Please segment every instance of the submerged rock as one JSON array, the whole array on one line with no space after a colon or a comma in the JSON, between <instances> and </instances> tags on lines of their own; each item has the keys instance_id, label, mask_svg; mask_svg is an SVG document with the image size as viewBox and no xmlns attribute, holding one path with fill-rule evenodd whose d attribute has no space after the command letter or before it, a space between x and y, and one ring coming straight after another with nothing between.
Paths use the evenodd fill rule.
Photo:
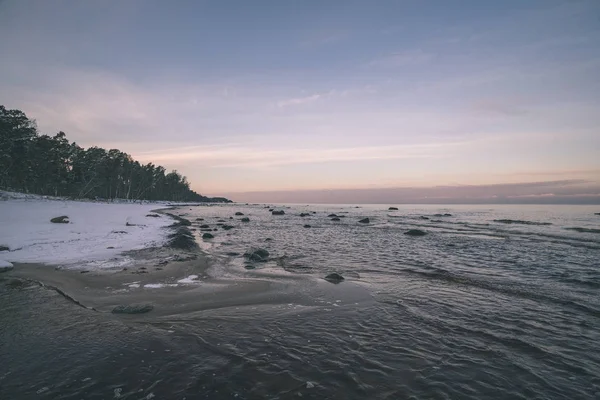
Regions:
<instances>
[{"instance_id":1,"label":"submerged rock","mask_svg":"<svg viewBox=\"0 0 600 400\"><path fill-rule=\"evenodd\" d=\"M14 268L13 264L7 261L1 260L0 261L0 273L2 273L10 271L14 269Z\"/></svg>"},{"instance_id":2,"label":"submerged rock","mask_svg":"<svg viewBox=\"0 0 600 400\"><path fill-rule=\"evenodd\" d=\"M204 219L202 218L196 218L196 221L204 221Z\"/></svg>"},{"instance_id":3,"label":"submerged rock","mask_svg":"<svg viewBox=\"0 0 600 400\"><path fill-rule=\"evenodd\" d=\"M69 217L67 216L61 216L50 219L50 222L55 223L69 223Z\"/></svg>"},{"instance_id":4,"label":"submerged rock","mask_svg":"<svg viewBox=\"0 0 600 400\"><path fill-rule=\"evenodd\" d=\"M160 216L157 214L147 214L146 217L151 217L156 218Z\"/></svg>"},{"instance_id":5,"label":"submerged rock","mask_svg":"<svg viewBox=\"0 0 600 400\"><path fill-rule=\"evenodd\" d=\"M340 221L342 220L338 217L333 217L335 218L331 218L331 221Z\"/></svg>"},{"instance_id":6,"label":"submerged rock","mask_svg":"<svg viewBox=\"0 0 600 400\"><path fill-rule=\"evenodd\" d=\"M8 246L0 245L0 251L10 251L9 247Z\"/></svg>"},{"instance_id":7,"label":"submerged rock","mask_svg":"<svg viewBox=\"0 0 600 400\"><path fill-rule=\"evenodd\" d=\"M208 233L204 233L202 236L203 239L210 239L214 238L214 235L213 234L206 232Z\"/></svg>"},{"instance_id":8,"label":"submerged rock","mask_svg":"<svg viewBox=\"0 0 600 400\"><path fill-rule=\"evenodd\" d=\"M329 214L328 217L331 218L338 217L336 214L332 213L333 214Z\"/></svg>"},{"instance_id":9,"label":"submerged rock","mask_svg":"<svg viewBox=\"0 0 600 400\"><path fill-rule=\"evenodd\" d=\"M389 207L388 210L391 211L396 211L399 209L396 207Z\"/></svg>"},{"instance_id":10,"label":"submerged rock","mask_svg":"<svg viewBox=\"0 0 600 400\"><path fill-rule=\"evenodd\" d=\"M413 236L425 236L427 233L424 231L417 229L411 229L403 233L406 235Z\"/></svg>"},{"instance_id":11,"label":"submerged rock","mask_svg":"<svg viewBox=\"0 0 600 400\"><path fill-rule=\"evenodd\" d=\"M245 215L241 212L237 212L236 211L235 216L242 216Z\"/></svg>"},{"instance_id":12,"label":"submerged rock","mask_svg":"<svg viewBox=\"0 0 600 400\"><path fill-rule=\"evenodd\" d=\"M205 229L210 228L210 226L205 224L201 225L200 226L201 229Z\"/></svg>"},{"instance_id":13,"label":"submerged rock","mask_svg":"<svg viewBox=\"0 0 600 400\"><path fill-rule=\"evenodd\" d=\"M329 282L336 284L341 282L344 281L344 277L337 273L332 273L323 278Z\"/></svg>"},{"instance_id":14,"label":"submerged rock","mask_svg":"<svg viewBox=\"0 0 600 400\"><path fill-rule=\"evenodd\" d=\"M112 313L119 314L140 314L149 312L153 310L154 306L150 304L136 304L132 305L120 305L113 308Z\"/></svg>"},{"instance_id":15,"label":"submerged rock","mask_svg":"<svg viewBox=\"0 0 600 400\"><path fill-rule=\"evenodd\" d=\"M431 219L430 218L426 216L420 216L420 219L427 220Z\"/></svg>"},{"instance_id":16,"label":"submerged rock","mask_svg":"<svg viewBox=\"0 0 600 400\"><path fill-rule=\"evenodd\" d=\"M369 218L365 218L358 221L360 223L370 223L370 219Z\"/></svg>"},{"instance_id":17,"label":"submerged rock","mask_svg":"<svg viewBox=\"0 0 600 400\"><path fill-rule=\"evenodd\" d=\"M272 210L272 215L283 215L286 213L282 210L274 210L273 212Z\"/></svg>"},{"instance_id":18,"label":"submerged rock","mask_svg":"<svg viewBox=\"0 0 600 400\"><path fill-rule=\"evenodd\" d=\"M168 246L172 248L186 250L193 250L197 248L197 244L191 231L186 227L179 227L173 234L169 235L169 242Z\"/></svg>"},{"instance_id":19,"label":"submerged rock","mask_svg":"<svg viewBox=\"0 0 600 400\"><path fill-rule=\"evenodd\" d=\"M259 249L254 250L245 254L244 253L244 257L248 258L250 261L263 262L267 261L270 254L267 250L259 248Z\"/></svg>"},{"instance_id":20,"label":"submerged rock","mask_svg":"<svg viewBox=\"0 0 600 400\"><path fill-rule=\"evenodd\" d=\"M241 222L250 222L250 219L247 217L245 217L241 219Z\"/></svg>"},{"instance_id":21,"label":"submerged rock","mask_svg":"<svg viewBox=\"0 0 600 400\"><path fill-rule=\"evenodd\" d=\"M306 224L302 227L307 228L311 228L312 226L308 224Z\"/></svg>"},{"instance_id":22,"label":"submerged rock","mask_svg":"<svg viewBox=\"0 0 600 400\"><path fill-rule=\"evenodd\" d=\"M233 229L234 227L235 226L228 225L224 225L223 224L222 229L227 230Z\"/></svg>"},{"instance_id":23,"label":"submerged rock","mask_svg":"<svg viewBox=\"0 0 600 400\"><path fill-rule=\"evenodd\" d=\"M304 217L309 216L311 215L308 213L302 213L301 212L300 217Z\"/></svg>"}]
</instances>

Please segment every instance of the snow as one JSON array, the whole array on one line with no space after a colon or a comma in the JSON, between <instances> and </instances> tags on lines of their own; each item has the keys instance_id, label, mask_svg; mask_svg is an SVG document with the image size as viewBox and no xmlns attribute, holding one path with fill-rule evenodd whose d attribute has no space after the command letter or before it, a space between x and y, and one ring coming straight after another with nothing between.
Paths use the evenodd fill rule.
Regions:
<instances>
[{"instance_id":1,"label":"snow","mask_svg":"<svg viewBox=\"0 0 600 400\"><path fill-rule=\"evenodd\" d=\"M158 283L156 284L146 284L145 283L144 288L153 289L155 289L167 287L175 287L178 285L176 284L166 284Z\"/></svg>"},{"instance_id":2,"label":"snow","mask_svg":"<svg viewBox=\"0 0 600 400\"><path fill-rule=\"evenodd\" d=\"M9 268L13 267L13 264L7 261L0 259L0 268Z\"/></svg>"},{"instance_id":3,"label":"snow","mask_svg":"<svg viewBox=\"0 0 600 400\"><path fill-rule=\"evenodd\" d=\"M66 266L76 268L98 269L120 267L130 264L134 260L121 254L126 251L137 250L153 246L159 246L165 243L168 230L162 229L173 222L168 216L145 217L155 209L162 208L161 204L106 203L73 201L36 196L0 192L0 246L8 246L10 251L0 252L2 259L12 262L33 262ZM70 224L51 223L49 219L67 214Z\"/></svg>"},{"instance_id":4,"label":"snow","mask_svg":"<svg viewBox=\"0 0 600 400\"><path fill-rule=\"evenodd\" d=\"M176 281L181 284L192 284L199 283L197 275L191 275L186 278Z\"/></svg>"}]
</instances>

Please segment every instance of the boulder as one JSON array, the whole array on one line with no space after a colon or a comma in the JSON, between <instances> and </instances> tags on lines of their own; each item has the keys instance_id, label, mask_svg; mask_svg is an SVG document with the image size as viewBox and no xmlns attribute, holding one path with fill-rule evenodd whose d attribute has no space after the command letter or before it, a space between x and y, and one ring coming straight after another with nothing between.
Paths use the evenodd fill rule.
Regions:
<instances>
[{"instance_id":1,"label":"boulder","mask_svg":"<svg viewBox=\"0 0 600 400\"><path fill-rule=\"evenodd\" d=\"M248 258L250 261L263 262L267 261L269 256L269 252L267 250L259 248L250 252L244 253L244 257Z\"/></svg>"},{"instance_id":2,"label":"boulder","mask_svg":"<svg viewBox=\"0 0 600 400\"><path fill-rule=\"evenodd\" d=\"M224 225L223 224L222 229L226 230L230 230L230 229L234 228L234 226L228 225Z\"/></svg>"},{"instance_id":3,"label":"boulder","mask_svg":"<svg viewBox=\"0 0 600 400\"><path fill-rule=\"evenodd\" d=\"M220 219L216 222L222 223L227 222L225 220L221 219Z\"/></svg>"},{"instance_id":4,"label":"boulder","mask_svg":"<svg viewBox=\"0 0 600 400\"><path fill-rule=\"evenodd\" d=\"M14 267L13 264L7 261L1 260L0 258L0 273L2 273L10 271L15 268Z\"/></svg>"},{"instance_id":5,"label":"boulder","mask_svg":"<svg viewBox=\"0 0 600 400\"><path fill-rule=\"evenodd\" d=\"M69 223L69 221L68 216L60 216L58 217L53 218L49 221L52 223Z\"/></svg>"},{"instance_id":6,"label":"boulder","mask_svg":"<svg viewBox=\"0 0 600 400\"><path fill-rule=\"evenodd\" d=\"M332 274L327 275L324 279L332 283L337 284L343 281L344 279L344 277L337 273L330 273Z\"/></svg>"},{"instance_id":7,"label":"boulder","mask_svg":"<svg viewBox=\"0 0 600 400\"><path fill-rule=\"evenodd\" d=\"M113 308L112 313L119 314L140 314L149 312L153 310L153 305L149 304L135 304L131 305L120 305Z\"/></svg>"},{"instance_id":8,"label":"boulder","mask_svg":"<svg viewBox=\"0 0 600 400\"><path fill-rule=\"evenodd\" d=\"M271 211L275 211L271 208L269 208L268 211L273 212Z\"/></svg>"},{"instance_id":9,"label":"boulder","mask_svg":"<svg viewBox=\"0 0 600 400\"><path fill-rule=\"evenodd\" d=\"M204 225L200 225L200 228L203 229L210 228L210 226L205 224Z\"/></svg>"},{"instance_id":10,"label":"boulder","mask_svg":"<svg viewBox=\"0 0 600 400\"><path fill-rule=\"evenodd\" d=\"M307 228L311 228L311 226L312 225L306 224L302 227Z\"/></svg>"},{"instance_id":11,"label":"boulder","mask_svg":"<svg viewBox=\"0 0 600 400\"><path fill-rule=\"evenodd\" d=\"M417 229L411 229L403 233L406 235L413 236L425 236L427 233L424 231Z\"/></svg>"},{"instance_id":12,"label":"boulder","mask_svg":"<svg viewBox=\"0 0 600 400\"><path fill-rule=\"evenodd\" d=\"M425 216L420 216L420 219L427 220L431 219L430 218Z\"/></svg>"},{"instance_id":13,"label":"boulder","mask_svg":"<svg viewBox=\"0 0 600 400\"><path fill-rule=\"evenodd\" d=\"M396 207L389 207L388 210L391 211L396 211L399 209Z\"/></svg>"},{"instance_id":14,"label":"boulder","mask_svg":"<svg viewBox=\"0 0 600 400\"><path fill-rule=\"evenodd\" d=\"M247 217L245 217L241 219L241 222L250 222L250 219Z\"/></svg>"},{"instance_id":15,"label":"boulder","mask_svg":"<svg viewBox=\"0 0 600 400\"><path fill-rule=\"evenodd\" d=\"M328 217L331 218L338 217L336 214L329 214Z\"/></svg>"},{"instance_id":16,"label":"boulder","mask_svg":"<svg viewBox=\"0 0 600 400\"><path fill-rule=\"evenodd\" d=\"M365 218L363 219L362 219L357 222L362 223L366 224L369 223L370 223L370 219L369 218Z\"/></svg>"},{"instance_id":17,"label":"boulder","mask_svg":"<svg viewBox=\"0 0 600 400\"><path fill-rule=\"evenodd\" d=\"M266 238L265 241L273 241L273 239L271 238Z\"/></svg>"},{"instance_id":18,"label":"boulder","mask_svg":"<svg viewBox=\"0 0 600 400\"><path fill-rule=\"evenodd\" d=\"M157 214L147 214L146 217L151 217L156 218L160 216Z\"/></svg>"},{"instance_id":19,"label":"boulder","mask_svg":"<svg viewBox=\"0 0 600 400\"><path fill-rule=\"evenodd\" d=\"M331 218L331 221L338 221L342 220L338 217L333 217L335 218Z\"/></svg>"},{"instance_id":20,"label":"boulder","mask_svg":"<svg viewBox=\"0 0 600 400\"><path fill-rule=\"evenodd\" d=\"M0 251L10 251L9 247L8 246L0 245Z\"/></svg>"},{"instance_id":21,"label":"boulder","mask_svg":"<svg viewBox=\"0 0 600 400\"><path fill-rule=\"evenodd\" d=\"M600 213L594 213L594 215L596 215L600 216Z\"/></svg>"},{"instance_id":22,"label":"boulder","mask_svg":"<svg viewBox=\"0 0 600 400\"><path fill-rule=\"evenodd\" d=\"M210 239L214 238L214 235L213 234L206 232L208 233L204 233L202 236L203 239Z\"/></svg>"},{"instance_id":23,"label":"boulder","mask_svg":"<svg viewBox=\"0 0 600 400\"><path fill-rule=\"evenodd\" d=\"M237 212L236 211L235 216L242 216L245 215L241 212Z\"/></svg>"},{"instance_id":24,"label":"boulder","mask_svg":"<svg viewBox=\"0 0 600 400\"><path fill-rule=\"evenodd\" d=\"M191 231L186 227L179 227L176 232L168 236L169 240L168 246L172 248L184 250L193 250L197 248L197 244Z\"/></svg>"},{"instance_id":25,"label":"boulder","mask_svg":"<svg viewBox=\"0 0 600 400\"><path fill-rule=\"evenodd\" d=\"M311 215L308 213L302 213L301 212L300 217L306 217Z\"/></svg>"},{"instance_id":26,"label":"boulder","mask_svg":"<svg viewBox=\"0 0 600 400\"><path fill-rule=\"evenodd\" d=\"M196 221L204 221L204 219L202 218L196 218Z\"/></svg>"},{"instance_id":27,"label":"boulder","mask_svg":"<svg viewBox=\"0 0 600 400\"><path fill-rule=\"evenodd\" d=\"M283 215L286 213L282 210L274 210L273 212L272 210L272 215Z\"/></svg>"}]
</instances>

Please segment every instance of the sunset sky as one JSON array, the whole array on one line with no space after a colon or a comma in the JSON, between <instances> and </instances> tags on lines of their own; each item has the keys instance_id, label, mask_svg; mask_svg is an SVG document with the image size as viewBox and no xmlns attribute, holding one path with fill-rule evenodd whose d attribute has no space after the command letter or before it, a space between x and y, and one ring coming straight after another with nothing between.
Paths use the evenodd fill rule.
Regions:
<instances>
[{"instance_id":1,"label":"sunset sky","mask_svg":"<svg viewBox=\"0 0 600 400\"><path fill-rule=\"evenodd\" d=\"M0 104L22 110L37 121L41 132L51 134L63 129L70 139L85 147L95 145L123 150L142 162L153 162L185 174L196 191L208 195L225 195L240 201L285 201L320 202L330 199L369 202L431 198L564 196L573 198L600 197L600 1L509 0L505 1L173 1L118 1L0 0ZM469 193L456 189L469 187Z\"/></svg>"}]
</instances>

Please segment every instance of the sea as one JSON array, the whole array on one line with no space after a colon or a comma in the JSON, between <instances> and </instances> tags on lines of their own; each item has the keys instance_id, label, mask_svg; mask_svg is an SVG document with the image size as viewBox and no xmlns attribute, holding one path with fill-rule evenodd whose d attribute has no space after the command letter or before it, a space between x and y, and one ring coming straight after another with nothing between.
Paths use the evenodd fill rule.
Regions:
<instances>
[{"instance_id":1,"label":"sea","mask_svg":"<svg viewBox=\"0 0 600 400\"><path fill-rule=\"evenodd\" d=\"M600 214L600 206L540 205L312 205L234 204L175 208L173 212L191 221L199 245L210 261L205 285L213 279L239 285L260 281L260 290L247 293L238 301L239 292L231 291L231 301L212 304L210 294L168 297L169 313L150 312L139 318L96 312L76 305L55 292L39 285L21 288L0 284L0 399L488 399L600 399ZM270 253L264 260L252 261L247 256L260 248ZM201 225L208 225L214 238L202 239ZM344 277L340 283L323 279L334 272ZM156 296L155 311L168 300ZM409 230L421 230L425 235L408 235ZM285 212L274 216L271 210Z\"/></svg>"}]
</instances>

